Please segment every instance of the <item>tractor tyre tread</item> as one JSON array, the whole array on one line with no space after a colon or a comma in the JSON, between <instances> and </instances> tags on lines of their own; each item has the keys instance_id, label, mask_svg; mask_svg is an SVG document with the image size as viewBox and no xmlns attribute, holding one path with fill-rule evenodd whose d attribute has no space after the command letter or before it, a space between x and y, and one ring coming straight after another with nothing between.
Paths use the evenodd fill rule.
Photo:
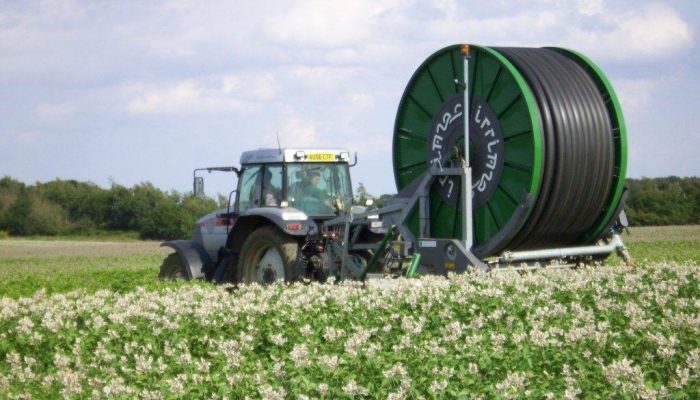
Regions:
<instances>
[{"instance_id":1,"label":"tractor tyre tread","mask_svg":"<svg viewBox=\"0 0 700 400\"><path fill-rule=\"evenodd\" d=\"M160 268L159 275L159 279L164 280L170 280L187 279L187 274L184 265L180 257L177 253L172 253L165 258Z\"/></svg>"},{"instance_id":2,"label":"tractor tyre tread","mask_svg":"<svg viewBox=\"0 0 700 400\"><path fill-rule=\"evenodd\" d=\"M299 251L299 243L293 238L284 234L276 227L269 225L258 228L252 232L244 242L239 255L236 270L236 276L239 283L245 283L246 270L245 264L250 261L250 252L261 241L266 241L276 248L280 255L284 264L285 276L285 282L292 282L300 279L303 273L303 268L299 268L297 260Z\"/></svg>"}]
</instances>

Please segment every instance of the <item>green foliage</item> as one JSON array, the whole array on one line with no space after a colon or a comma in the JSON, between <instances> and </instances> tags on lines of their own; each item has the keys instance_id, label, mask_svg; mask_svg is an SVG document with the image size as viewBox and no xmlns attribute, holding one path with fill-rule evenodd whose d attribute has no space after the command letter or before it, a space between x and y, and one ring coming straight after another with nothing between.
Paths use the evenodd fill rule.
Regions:
<instances>
[{"instance_id":1,"label":"green foliage","mask_svg":"<svg viewBox=\"0 0 700 400\"><path fill-rule=\"evenodd\" d=\"M92 183L58 179L30 186L9 177L5 177L0 180L0 229L12 235L93 235L103 231L120 232L135 231L143 238L160 239L188 238L193 222L207 213L226 206L228 199L220 195L216 200L195 198L191 193L163 192L149 183L142 183L129 188L114 184L107 190ZM627 206L627 212L632 226L700 224L700 177L687 178L669 177L665 178L628 179L627 184L630 194ZM361 182L356 191L356 204L363 204L370 195ZM385 194L375 199L375 207L383 206L393 195Z\"/></svg>"},{"instance_id":2,"label":"green foliage","mask_svg":"<svg viewBox=\"0 0 700 400\"><path fill-rule=\"evenodd\" d=\"M383 207L388 202L396 196L395 194L382 194L376 199L374 203L376 207Z\"/></svg>"},{"instance_id":3,"label":"green foliage","mask_svg":"<svg viewBox=\"0 0 700 400\"><path fill-rule=\"evenodd\" d=\"M29 215L31 211L32 205L31 199L26 189L21 189L16 198L12 204L6 210L2 217L2 229L6 230L13 235L26 235L28 232Z\"/></svg>"},{"instance_id":4,"label":"green foliage","mask_svg":"<svg viewBox=\"0 0 700 400\"><path fill-rule=\"evenodd\" d=\"M122 232L131 231L138 232L141 238L156 239L167 239L186 238L190 236L192 224L200 217L216 209L218 204L212 198L201 199L188 194L181 194L177 192L163 192L149 183L142 183L129 188L114 184L110 189L104 189L92 183L58 179L50 182L27 186L8 177L0 179L0 230L5 230L13 235L24 236L81 235L93 235L102 231Z\"/></svg>"},{"instance_id":5,"label":"green foliage","mask_svg":"<svg viewBox=\"0 0 700 400\"><path fill-rule=\"evenodd\" d=\"M156 289L170 285L157 279L158 271L157 266L162 260L162 256L158 254L151 255L97 256L72 256L50 257L22 258L0 260L0 269L12 270L20 270L24 267L30 266L28 271L12 274L8 273L0 275L0 279L3 283L0 287L0 297L10 297L15 298L32 295L40 288L48 294L64 293L76 290L82 290L91 293L101 290L108 290L120 293L126 293L140 287Z\"/></svg>"},{"instance_id":6,"label":"green foliage","mask_svg":"<svg viewBox=\"0 0 700 400\"><path fill-rule=\"evenodd\" d=\"M476 274L391 281L392 285L327 284L249 285L230 291L215 285L170 283L131 290L118 283L97 292L82 290L56 295L41 290L28 299L2 299L0 359L0 397L90 398L107 393L116 398L324 398L333 399L396 398L697 398L700 394L700 342L697 322L700 270L697 265L657 264L635 268L613 267L529 273Z\"/></svg>"},{"instance_id":7,"label":"green foliage","mask_svg":"<svg viewBox=\"0 0 700 400\"><path fill-rule=\"evenodd\" d=\"M364 206L367 200L372 197L367 191L363 183L359 181L357 189L355 191L355 196L354 203L358 205Z\"/></svg>"},{"instance_id":8,"label":"green foliage","mask_svg":"<svg viewBox=\"0 0 700 400\"><path fill-rule=\"evenodd\" d=\"M679 248L698 261L699 249L686 243L700 239L700 226L632 229L628 244L639 265L634 268L615 266L569 270L544 270L532 273L470 274L445 278L397 279L389 285L334 284L250 285L228 292L227 287L199 282L158 281L157 272L165 251L153 242L99 243L11 240L0 241L0 359L0 398L86 398L110 396L117 398L299 398L566 398L698 398L700 394L700 332L697 321L700 293L700 267L675 256ZM672 258L685 263L667 263Z\"/></svg>"},{"instance_id":9,"label":"green foliage","mask_svg":"<svg viewBox=\"0 0 700 400\"><path fill-rule=\"evenodd\" d=\"M657 178L628 179L626 183L629 190L629 199L627 203L627 212L630 222L634 226L663 225L673 225L696 224L700 223L700 178L696 177L685 178L673 177Z\"/></svg>"},{"instance_id":10,"label":"green foliage","mask_svg":"<svg viewBox=\"0 0 700 400\"><path fill-rule=\"evenodd\" d=\"M354 204L364 206L367 199L373 199L373 207L383 207L391 199L396 195L394 194L383 194L378 197L376 197L369 193L366 188L362 182L360 182L355 192Z\"/></svg>"},{"instance_id":11,"label":"green foliage","mask_svg":"<svg viewBox=\"0 0 700 400\"><path fill-rule=\"evenodd\" d=\"M64 208L57 204L35 193L32 196L30 211L26 221L26 230L25 235L37 235L41 234L48 235L55 235L63 233L69 224L68 214Z\"/></svg>"}]
</instances>

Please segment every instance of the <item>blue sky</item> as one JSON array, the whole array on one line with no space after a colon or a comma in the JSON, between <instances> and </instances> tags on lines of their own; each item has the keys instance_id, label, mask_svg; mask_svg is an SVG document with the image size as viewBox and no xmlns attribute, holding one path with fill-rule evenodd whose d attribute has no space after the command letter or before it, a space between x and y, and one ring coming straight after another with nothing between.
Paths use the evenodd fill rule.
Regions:
<instances>
[{"instance_id":1,"label":"blue sky","mask_svg":"<svg viewBox=\"0 0 700 400\"><path fill-rule=\"evenodd\" d=\"M700 58L697 42L700 1L563 1L412 1L408 0L297 1L0 1L0 173L30 183L58 178L91 181L106 188L113 182L128 186L148 180L163 190L191 191L191 172L194 167L237 164L242 150L275 146L278 131L283 146L344 147L359 153L359 165L352 170L354 183L363 182L372 194L390 193L395 190L391 161L392 130L398 101L412 73L428 55L447 45L463 42L499 46L561 46L576 49L593 59L611 80L621 100L630 135L629 176L700 176ZM207 179L207 193L228 192L233 184L232 175Z\"/></svg>"}]
</instances>

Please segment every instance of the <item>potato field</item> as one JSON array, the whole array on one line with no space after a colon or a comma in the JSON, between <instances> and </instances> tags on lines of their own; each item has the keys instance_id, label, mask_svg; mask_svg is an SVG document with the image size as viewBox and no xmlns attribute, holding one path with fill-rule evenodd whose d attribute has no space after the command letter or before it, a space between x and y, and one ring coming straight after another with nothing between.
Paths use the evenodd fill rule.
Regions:
<instances>
[{"instance_id":1,"label":"potato field","mask_svg":"<svg viewBox=\"0 0 700 400\"><path fill-rule=\"evenodd\" d=\"M522 273L510 272L392 280L390 284L348 282L325 284L303 282L288 285L229 287L200 282L164 282L156 279L161 260L170 252L154 242L99 242L2 239L0 243L0 398L235 399L354 399L595 398L700 399L700 226L639 228L624 236L637 266L625 267L613 256L604 267Z\"/></svg>"}]
</instances>

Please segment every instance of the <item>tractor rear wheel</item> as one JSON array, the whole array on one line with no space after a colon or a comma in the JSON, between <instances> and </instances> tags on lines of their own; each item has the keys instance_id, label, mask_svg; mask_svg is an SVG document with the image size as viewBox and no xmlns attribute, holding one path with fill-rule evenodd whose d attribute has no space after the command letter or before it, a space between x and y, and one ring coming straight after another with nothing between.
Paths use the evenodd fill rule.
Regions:
<instances>
[{"instance_id":1,"label":"tractor rear wheel","mask_svg":"<svg viewBox=\"0 0 700 400\"><path fill-rule=\"evenodd\" d=\"M177 253L173 253L166 257L161 266L159 274L159 278L165 280L183 280L187 279L187 274L183 263L180 257Z\"/></svg>"},{"instance_id":2,"label":"tractor rear wheel","mask_svg":"<svg viewBox=\"0 0 700 400\"><path fill-rule=\"evenodd\" d=\"M299 269L297 265L298 242L292 238L283 234L273 226L266 226L257 229L249 236L243 245L240 254L237 269L237 274L240 283L254 283L269 284L280 281L285 282L295 281L300 275Z\"/></svg>"}]
</instances>

